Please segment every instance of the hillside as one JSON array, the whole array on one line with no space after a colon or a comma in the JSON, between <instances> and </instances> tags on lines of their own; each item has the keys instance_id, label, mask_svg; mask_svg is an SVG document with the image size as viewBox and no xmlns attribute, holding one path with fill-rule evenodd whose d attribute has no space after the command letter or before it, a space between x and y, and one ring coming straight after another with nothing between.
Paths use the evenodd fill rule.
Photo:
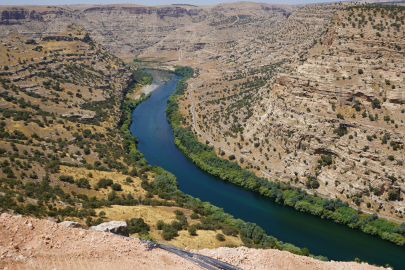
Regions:
<instances>
[{"instance_id":1,"label":"hillside","mask_svg":"<svg viewBox=\"0 0 405 270\"><path fill-rule=\"evenodd\" d=\"M297 210L333 220L403 246L405 242L405 227L362 212L358 208L392 217L397 223L404 220L404 124L405 110L402 89L405 83L404 36L405 9L401 6L381 6L345 3L326 5L277 5L241 2L208 6L178 5L150 7L135 5L26 6L22 7L0 6L0 211L56 221L67 220L77 221L85 228L111 220L126 220L133 237L164 239L177 247L194 249L244 246L289 251L294 255L267 249L251 256L295 258L303 264L306 259L295 255L304 255L322 260L327 258L310 254L306 248L284 243L265 233L259 226L236 219L219 208L185 194L177 189L176 177L160 168L149 166L137 146L138 140L129 131L132 110L149 96L140 94L153 79L141 69L147 67L175 70L180 66L191 66L191 76L169 102L168 119L174 127L182 128L174 136L191 138L209 152L200 166L223 179L251 189ZM226 254L242 252L253 252L240 248L233 250L222 249ZM207 157L212 154L225 159L216 164ZM200 251L210 255L218 251ZM310 261L316 266L322 267L320 262ZM280 183L274 176L290 184ZM311 195L301 188L316 193Z\"/></svg>"},{"instance_id":2,"label":"hillside","mask_svg":"<svg viewBox=\"0 0 405 270\"><path fill-rule=\"evenodd\" d=\"M201 267L179 256L164 250L155 248L151 250L137 239L131 240L105 233L86 231L78 229L68 228L58 224L36 219L15 218L3 213L0 217L0 232L3 237L0 241L0 251L3 257L0 261L0 267L11 269L30 269L34 268L49 269L100 269L118 268L133 269L201 269ZM206 249L194 252L219 259L244 269L309 269L356 269L360 268L367 270L386 268L373 266L363 263L359 264L354 262L323 262L311 258L295 255L284 251L274 250L265 250L249 249L245 247L233 248ZM14 234L18 230L18 235Z\"/></svg>"},{"instance_id":3,"label":"hillside","mask_svg":"<svg viewBox=\"0 0 405 270\"><path fill-rule=\"evenodd\" d=\"M191 202L181 191L174 196L155 188L153 180L164 172L148 166L142 154L136 148L137 139L129 134L130 113L137 104L146 98L143 94L137 101L127 98L135 95L139 88L149 80L144 73L133 70L92 40L84 29L72 24L66 30L56 35L45 36L39 40L30 39L15 32L1 41L0 52L1 69L0 104L0 143L0 210L17 214L28 215L56 220L74 220L87 227L111 220L134 220L148 224L142 232L145 236L169 240L181 247L189 246L193 248L216 247L227 244L238 245L243 243L237 231L232 229L224 241L216 240L216 234L223 233L221 224L216 220L209 220L210 225L203 226L205 212L200 201ZM176 225L176 231L168 224L167 230L171 229L170 235L162 236L162 228L156 228L159 220ZM197 231L192 235L186 231L192 225ZM171 180L175 182L175 176L165 173ZM131 233L137 236L140 231L135 229Z\"/></svg>"},{"instance_id":4,"label":"hillside","mask_svg":"<svg viewBox=\"0 0 405 270\"><path fill-rule=\"evenodd\" d=\"M403 105L402 88L404 83L403 72L403 7L384 7L337 5L335 9L331 6L307 6L293 13L275 35L296 38L295 32L302 32L297 23L306 20L319 22L319 30L297 42L282 46L284 54L290 49L293 55L276 62L281 55L280 49L270 52L253 46L254 40L250 41L246 57L238 50L232 52L238 59L233 68L222 69L218 62L210 62L197 78L189 81L191 85L201 82L192 94L197 104L193 111L197 114L198 128L222 149L226 149L255 163L272 174L298 185L331 197L349 201L352 205L379 212L403 220L404 205L402 199L404 194L403 165ZM188 93L182 98L180 111L185 115L184 125L192 126ZM238 160L242 166L262 174L248 163ZM200 141L206 143L205 138L200 137ZM313 14L310 18L305 12ZM274 54L274 58L265 58Z\"/></svg>"},{"instance_id":5,"label":"hillside","mask_svg":"<svg viewBox=\"0 0 405 270\"><path fill-rule=\"evenodd\" d=\"M50 35L59 33L72 23L79 25L87 30L95 41L101 44L112 53L125 57L132 56L131 60L143 50L155 53L171 53L183 48L190 52L220 43L225 44L234 39L235 32L228 26L234 23L239 28L252 27L266 28L283 21L292 12L299 7L297 6L248 3L230 4L225 4L210 6L176 5L150 7L130 4L120 5L101 5L91 6L87 5L69 6L26 6L22 7L0 6L0 38L5 38L11 31L16 31L30 38L39 38L45 35ZM236 14L243 14L243 18L239 20ZM240 37L242 33L235 33Z\"/></svg>"}]
</instances>

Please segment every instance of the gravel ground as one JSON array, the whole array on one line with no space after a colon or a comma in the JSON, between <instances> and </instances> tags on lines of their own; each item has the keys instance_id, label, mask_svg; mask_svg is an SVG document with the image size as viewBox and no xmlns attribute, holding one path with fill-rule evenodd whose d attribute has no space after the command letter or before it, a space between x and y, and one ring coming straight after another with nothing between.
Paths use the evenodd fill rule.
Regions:
<instances>
[{"instance_id":1,"label":"gravel ground","mask_svg":"<svg viewBox=\"0 0 405 270\"><path fill-rule=\"evenodd\" d=\"M136 239L132 240L108 233L103 233L63 227L65 226L44 220L19 217L14 217L8 214L1 214L0 219L0 269L47 269L51 270L74 269L160 269L201 269L200 267L176 255L160 249L147 250L146 246ZM378 268L370 265L344 262L324 262L278 250L258 250L242 247L233 249L229 248L207 249L194 252L210 256L246 269L344 269L369 270Z\"/></svg>"},{"instance_id":2,"label":"gravel ground","mask_svg":"<svg viewBox=\"0 0 405 270\"><path fill-rule=\"evenodd\" d=\"M157 84L152 84L150 85L146 85L142 87L141 91L143 91L140 93L145 93L143 94L147 95L152 92L159 86L161 85ZM141 98L139 97L142 95L138 94L140 95L135 96L135 99Z\"/></svg>"}]
</instances>

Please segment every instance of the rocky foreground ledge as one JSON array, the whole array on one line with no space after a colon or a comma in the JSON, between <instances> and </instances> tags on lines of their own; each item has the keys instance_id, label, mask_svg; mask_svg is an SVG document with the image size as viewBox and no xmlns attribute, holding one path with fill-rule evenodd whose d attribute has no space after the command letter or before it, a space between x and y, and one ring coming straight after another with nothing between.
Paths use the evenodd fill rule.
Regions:
<instances>
[{"instance_id":1,"label":"rocky foreground ledge","mask_svg":"<svg viewBox=\"0 0 405 270\"><path fill-rule=\"evenodd\" d=\"M57 223L44 220L12 216L8 214L1 214L0 219L0 269L55 269L59 270L66 269L195 269L202 268L176 255L160 249L155 249L148 251L147 246L137 239L133 240L105 232L91 231L67 227ZM385 269L365 264L360 264L353 262L324 262L302 256L298 256L285 251L273 250L259 250L240 247L238 248L224 248L199 250L194 252L213 257L245 269L331 269L360 269L364 270Z\"/></svg>"}]
</instances>

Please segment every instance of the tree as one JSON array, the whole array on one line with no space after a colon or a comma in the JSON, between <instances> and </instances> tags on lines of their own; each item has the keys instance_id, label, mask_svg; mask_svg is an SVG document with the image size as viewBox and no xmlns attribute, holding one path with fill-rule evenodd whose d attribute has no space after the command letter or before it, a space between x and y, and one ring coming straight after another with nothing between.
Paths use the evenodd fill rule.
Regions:
<instances>
[{"instance_id":1,"label":"tree","mask_svg":"<svg viewBox=\"0 0 405 270\"><path fill-rule=\"evenodd\" d=\"M229 158L229 160L234 160L235 159L235 155L230 155Z\"/></svg>"},{"instance_id":2,"label":"tree","mask_svg":"<svg viewBox=\"0 0 405 270\"><path fill-rule=\"evenodd\" d=\"M358 73L359 75L363 74L363 70L362 69L358 69Z\"/></svg>"},{"instance_id":3,"label":"tree","mask_svg":"<svg viewBox=\"0 0 405 270\"><path fill-rule=\"evenodd\" d=\"M107 214L103 211L102 211L100 212L99 213L99 217L105 217L106 215Z\"/></svg>"}]
</instances>

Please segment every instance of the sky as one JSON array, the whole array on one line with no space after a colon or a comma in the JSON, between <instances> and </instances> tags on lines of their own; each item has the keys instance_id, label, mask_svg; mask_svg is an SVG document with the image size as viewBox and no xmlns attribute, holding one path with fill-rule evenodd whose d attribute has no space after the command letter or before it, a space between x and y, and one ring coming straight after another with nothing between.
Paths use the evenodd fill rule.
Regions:
<instances>
[{"instance_id":1,"label":"sky","mask_svg":"<svg viewBox=\"0 0 405 270\"><path fill-rule=\"evenodd\" d=\"M237 0L135 0L137 1L131 0L0 0L0 5L65 5L88 4L115 4L130 3L150 6L157 5L180 4L209 5L226 2L237 2ZM337 0L258 0L257 2L265 3L286 4L301 4L305 3L328 2L334 2ZM256 2L255 0L250 2Z\"/></svg>"}]
</instances>

